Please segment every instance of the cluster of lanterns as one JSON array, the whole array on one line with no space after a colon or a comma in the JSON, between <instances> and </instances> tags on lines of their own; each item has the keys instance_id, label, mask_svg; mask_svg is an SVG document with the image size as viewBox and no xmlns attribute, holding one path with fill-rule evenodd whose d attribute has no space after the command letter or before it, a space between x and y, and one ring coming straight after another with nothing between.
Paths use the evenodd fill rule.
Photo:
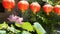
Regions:
<instances>
[{"instance_id":1,"label":"cluster of lanterns","mask_svg":"<svg viewBox=\"0 0 60 34\"><path fill-rule=\"evenodd\" d=\"M30 8L35 15L38 11L40 11L41 6L40 5L38 2L33 2L29 5L30 4L26 1L22 0L18 2L17 5L18 9L22 11L23 14L25 11L26 10L30 7ZM54 11L54 13L57 13L55 14L60 15L60 5L57 5L53 7L53 6L49 4L45 4L42 9L43 9L44 13L45 12L48 16L49 14L53 9ZM2 3L3 7L9 11L10 13L11 9L13 9L15 5L15 1L13 0L3 0Z\"/></svg>"}]
</instances>

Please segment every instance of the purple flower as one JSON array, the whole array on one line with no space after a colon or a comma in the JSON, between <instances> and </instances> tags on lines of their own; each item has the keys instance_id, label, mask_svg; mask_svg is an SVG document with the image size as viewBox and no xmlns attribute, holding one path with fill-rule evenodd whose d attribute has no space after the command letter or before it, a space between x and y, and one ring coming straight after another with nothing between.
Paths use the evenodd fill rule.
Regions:
<instances>
[{"instance_id":1,"label":"purple flower","mask_svg":"<svg viewBox=\"0 0 60 34\"><path fill-rule=\"evenodd\" d=\"M19 18L16 20L16 24L17 23L21 24L23 20L23 18Z\"/></svg>"},{"instance_id":2,"label":"purple flower","mask_svg":"<svg viewBox=\"0 0 60 34\"><path fill-rule=\"evenodd\" d=\"M9 21L14 22L16 19L17 18L13 15L10 15L8 19Z\"/></svg>"},{"instance_id":3,"label":"purple flower","mask_svg":"<svg viewBox=\"0 0 60 34\"><path fill-rule=\"evenodd\" d=\"M14 22L21 24L23 20L23 18L21 18L15 15L10 15L8 19L9 21Z\"/></svg>"}]
</instances>

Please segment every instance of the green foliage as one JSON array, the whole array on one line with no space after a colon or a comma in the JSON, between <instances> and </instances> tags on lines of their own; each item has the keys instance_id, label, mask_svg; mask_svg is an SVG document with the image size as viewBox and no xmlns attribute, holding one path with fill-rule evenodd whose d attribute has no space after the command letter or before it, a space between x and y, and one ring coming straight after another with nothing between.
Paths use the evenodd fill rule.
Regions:
<instances>
[{"instance_id":1,"label":"green foliage","mask_svg":"<svg viewBox=\"0 0 60 34\"><path fill-rule=\"evenodd\" d=\"M6 31L4 30L0 30L0 34L6 34Z\"/></svg>"},{"instance_id":2,"label":"green foliage","mask_svg":"<svg viewBox=\"0 0 60 34\"><path fill-rule=\"evenodd\" d=\"M35 22L34 25L34 27L37 33L40 34L45 34L46 32L41 25L37 22Z\"/></svg>"},{"instance_id":3,"label":"green foliage","mask_svg":"<svg viewBox=\"0 0 60 34\"><path fill-rule=\"evenodd\" d=\"M15 32L15 29L12 24L11 27L8 27L7 30L14 32Z\"/></svg>"},{"instance_id":4,"label":"green foliage","mask_svg":"<svg viewBox=\"0 0 60 34\"><path fill-rule=\"evenodd\" d=\"M22 27L22 28L27 30L30 31L34 31L33 28L33 26L28 22L22 22L22 24L16 24L18 23L14 24L18 27Z\"/></svg>"},{"instance_id":5,"label":"green foliage","mask_svg":"<svg viewBox=\"0 0 60 34\"><path fill-rule=\"evenodd\" d=\"M8 24L6 24L6 22L3 23L3 24L0 24L1 27L0 28L2 29L0 31L1 31L1 34L3 32L3 33L7 33L7 34L33 34L29 32L30 30L31 32L33 31L34 32L36 30L36 31L38 34L43 34L43 33L45 34L44 29L42 28L42 26L40 26L40 24L38 22L34 23L34 25L31 25L30 22L22 22L22 24L17 24L16 22L15 24L17 27L20 27L23 28L23 31L17 30L17 29L15 29L14 25L11 24L11 27L10 26L8 26ZM25 28L27 31L24 30ZM3 26L5 26L3 27ZM3 29L4 28L4 29ZM7 31L7 32L6 32ZM42 33L43 32L43 33Z\"/></svg>"},{"instance_id":6,"label":"green foliage","mask_svg":"<svg viewBox=\"0 0 60 34\"><path fill-rule=\"evenodd\" d=\"M23 31L22 34L32 34L27 31Z\"/></svg>"},{"instance_id":7,"label":"green foliage","mask_svg":"<svg viewBox=\"0 0 60 34\"><path fill-rule=\"evenodd\" d=\"M59 0L56 4L57 6L57 4L60 5L60 1Z\"/></svg>"},{"instance_id":8,"label":"green foliage","mask_svg":"<svg viewBox=\"0 0 60 34\"><path fill-rule=\"evenodd\" d=\"M5 21L4 23L0 24L0 29L6 29L8 27L8 23L7 25Z\"/></svg>"},{"instance_id":9,"label":"green foliage","mask_svg":"<svg viewBox=\"0 0 60 34\"><path fill-rule=\"evenodd\" d=\"M17 33L22 31L16 29L15 33L16 32Z\"/></svg>"}]
</instances>

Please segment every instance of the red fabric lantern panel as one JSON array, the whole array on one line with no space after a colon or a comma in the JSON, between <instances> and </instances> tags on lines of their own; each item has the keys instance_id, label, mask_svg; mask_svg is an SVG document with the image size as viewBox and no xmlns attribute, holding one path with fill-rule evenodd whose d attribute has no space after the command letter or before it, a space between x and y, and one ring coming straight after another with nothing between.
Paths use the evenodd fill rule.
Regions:
<instances>
[{"instance_id":1,"label":"red fabric lantern panel","mask_svg":"<svg viewBox=\"0 0 60 34\"><path fill-rule=\"evenodd\" d=\"M15 1L13 0L3 0L2 3L3 7L6 9L8 9L8 11L11 11L12 7L13 9L15 5Z\"/></svg>"},{"instance_id":2,"label":"red fabric lantern panel","mask_svg":"<svg viewBox=\"0 0 60 34\"><path fill-rule=\"evenodd\" d=\"M53 10L54 10L54 14L55 13L58 15L60 15L60 5L56 5Z\"/></svg>"},{"instance_id":3,"label":"red fabric lantern panel","mask_svg":"<svg viewBox=\"0 0 60 34\"><path fill-rule=\"evenodd\" d=\"M22 12L26 12L24 11L27 10L29 6L29 3L26 1L19 1L18 4L18 9L22 11Z\"/></svg>"},{"instance_id":4,"label":"red fabric lantern panel","mask_svg":"<svg viewBox=\"0 0 60 34\"><path fill-rule=\"evenodd\" d=\"M48 16L50 12L51 12L53 8L53 6L49 4L47 4L43 6L43 10Z\"/></svg>"},{"instance_id":5,"label":"red fabric lantern panel","mask_svg":"<svg viewBox=\"0 0 60 34\"><path fill-rule=\"evenodd\" d=\"M35 13L39 11L41 7L38 3L39 2L34 2L30 4L30 9L34 12L32 13L37 14Z\"/></svg>"}]
</instances>

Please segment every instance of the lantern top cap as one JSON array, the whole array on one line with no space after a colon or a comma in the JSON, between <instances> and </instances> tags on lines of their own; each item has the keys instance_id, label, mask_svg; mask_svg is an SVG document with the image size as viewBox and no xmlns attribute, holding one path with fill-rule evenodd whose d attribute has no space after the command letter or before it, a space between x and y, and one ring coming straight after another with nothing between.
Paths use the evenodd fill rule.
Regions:
<instances>
[{"instance_id":1,"label":"lantern top cap","mask_svg":"<svg viewBox=\"0 0 60 34\"><path fill-rule=\"evenodd\" d=\"M60 7L60 5L56 5L55 7Z\"/></svg>"},{"instance_id":2,"label":"lantern top cap","mask_svg":"<svg viewBox=\"0 0 60 34\"><path fill-rule=\"evenodd\" d=\"M53 5L47 4L44 6L51 6Z\"/></svg>"},{"instance_id":3,"label":"lantern top cap","mask_svg":"<svg viewBox=\"0 0 60 34\"><path fill-rule=\"evenodd\" d=\"M32 5L35 5L40 6L38 2L32 2L31 6Z\"/></svg>"},{"instance_id":4,"label":"lantern top cap","mask_svg":"<svg viewBox=\"0 0 60 34\"><path fill-rule=\"evenodd\" d=\"M27 1L23 0L21 1L19 1L19 3L23 3L24 4L28 3L29 4Z\"/></svg>"},{"instance_id":5,"label":"lantern top cap","mask_svg":"<svg viewBox=\"0 0 60 34\"><path fill-rule=\"evenodd\" d=\"M47 6L48 7L52 7L53 9L53 6L49 4L45 4L43 7Z\"/></svg>"},{"instance_id":6,"label":"lantern top cap","mask_svg":"<svg viewBox=\"0 0 60 34\"><path fill-rule=\"evenodd\" d=\"M3 1L14 2L16 1L13 0L3 0Z\"/></svg>"}]
</instances>

